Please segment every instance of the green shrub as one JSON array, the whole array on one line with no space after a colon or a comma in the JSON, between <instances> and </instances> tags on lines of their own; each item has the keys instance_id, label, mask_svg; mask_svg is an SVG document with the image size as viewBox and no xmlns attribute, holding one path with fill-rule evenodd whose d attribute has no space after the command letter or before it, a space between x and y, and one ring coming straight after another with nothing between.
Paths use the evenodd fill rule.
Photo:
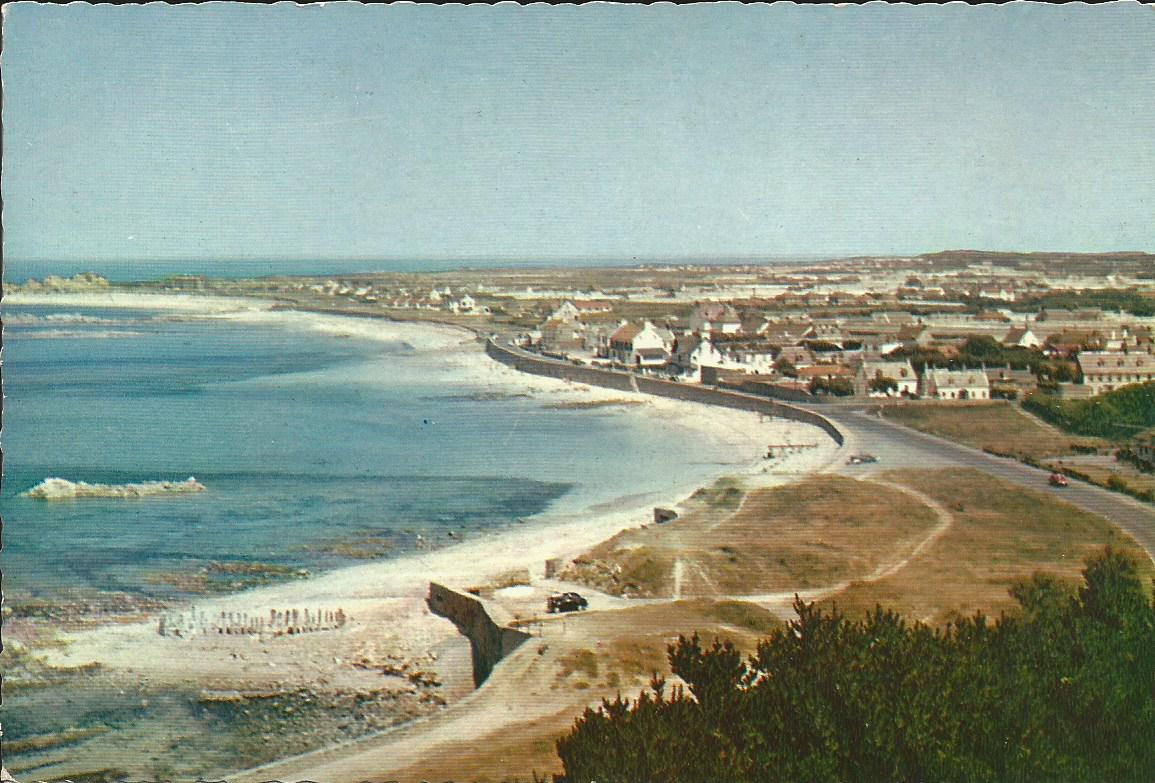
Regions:
<instances>
[{"instance_id":1,"label":"green shrub","mask_svg":"<svg viewBox=\"0 0 1155 783\"><path fill-rule=\"evenodd\" d=\"M665 692L665 682L655 676L650 690L633 701L618 698L586 711L557 745L567 781L897 781L1149 781L1155 762L1155 610L1133 560L1109 549L1087 563L1082 586L1075 592L1049 576L1036 576L1011 590L1022 612L992 621L980 614L938 631L879 608L858 622L795 600L796 620L773 632L746 659L727 641L704 646L696 634L669 647L671 668L687 685Z\"/></svg>"},{"instance_id":2,"label":"green shrub","mask_svg":"<svg viewBox=\"0 0 1155 783\"><path fill-rule=\"evenodd\" d=\"M1026 396L1022 404L1024 408L1067 431L1084 435L1118 439L1132 438L1140 429L1155 426L1155 381L1139 384L1133 384L1084 400L1067 400L1045 393L1037 393Z\"/></svg>"}]
</instances>

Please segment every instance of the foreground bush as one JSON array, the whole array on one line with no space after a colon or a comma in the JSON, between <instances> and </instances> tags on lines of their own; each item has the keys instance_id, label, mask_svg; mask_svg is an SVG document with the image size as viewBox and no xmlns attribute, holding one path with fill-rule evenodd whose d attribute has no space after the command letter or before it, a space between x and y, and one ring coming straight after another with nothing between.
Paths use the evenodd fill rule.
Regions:
<instances>
[{"instance_id":1,"label":"foreground bush","mask_svg":"<svg viewBox=\"0 0 1155 783\"><path fill-rule=\"evenodd\" d=\"M1151 781L1155 768L1155 609L1131 559L1110 550L1088 562L1077 594L1052 578L1038 576L1011 591L1023 610L1019 616L991 621L981 615L937 631L879 608L860 622L796 601L797 618L759 644L756 653L745 659L730 643L716 641L705 649L696 634L669 647L671 668L689 687L669 689L659 677L636 701L618 699L586 712L557 746L567 781L1069 781Z\"/></svg>"}]
</instances>

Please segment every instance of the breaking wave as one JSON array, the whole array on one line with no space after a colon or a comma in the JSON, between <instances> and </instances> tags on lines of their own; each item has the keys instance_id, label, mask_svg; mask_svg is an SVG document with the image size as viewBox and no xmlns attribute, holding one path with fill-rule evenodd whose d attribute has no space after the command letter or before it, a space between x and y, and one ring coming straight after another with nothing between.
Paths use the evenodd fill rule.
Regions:
<instances>
[{"instance_id":1,"label":"breaking wave","mask_svg":"<svg viewBox=\"0 0 1155 783\"><path fill-rule=\"evenodd\" d=\"M92 331L49 329L40 331L35 331L20 335L20 340L49 339L117 339L143 336L144 332L121 330L106 330Z\"/></svg>"},{"instance_id":2,"label":"breaking wave","mask_svg":"<svg viewBox=\"0 0 1155 783\"><path fill-rule=\"evenodd\" d=\"M27 498L47 500L62 500L82 498L132 498L172 494L185 494L205 491L206 487L191 476L186 481L154 481L120 484L105 484L81 482L75 482L55 477L49 477L22 494Z\"/></svg>"},{"instance_id":3,"label":"breaking wave","mask_svg":"<svg viewBox=\"0 0 1155 783\"><path fill-rule=\"evenodd\" d=\"M56 313L41 316L25 314L8 315L5 319L5 324L15 326L25 326L63 324L116 324L123 323L124 319L113 319L76 313Z\"/></svg>"}]
</instances>

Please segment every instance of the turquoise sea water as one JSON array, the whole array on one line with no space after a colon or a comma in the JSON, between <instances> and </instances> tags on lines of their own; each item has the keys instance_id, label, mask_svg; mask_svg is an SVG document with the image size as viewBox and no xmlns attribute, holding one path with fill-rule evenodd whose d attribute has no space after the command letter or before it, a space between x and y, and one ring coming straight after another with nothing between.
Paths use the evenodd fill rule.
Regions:
<instances>
[{"instance_id":1,"label":"turquoise sea water","mask_svg":"<svg viewBox=\"0 0 1155 783\"><path fill-rule=\"evenodd\" d=\"M389 558L421 546L440 546L523 525L548 524L541 516L584 512L648 493L664 503L672 486L686 487L749 457L682 426L676 416L627 408L561 409L539 380L493 365L473 341L375 321L272 312L196 317L138 309L4 306L4 477L0 505L4 520L3 585L9 606L35 614L44 606L113 591L183 603L205 585L190 579L214 563L243 568L260 563L313 573L358 562L351 553ZM311 719L293 723L257 703L207 707L197 688L162 688L80 671L54 684L8 690L2 710L8 767L22 779L87 772L115 757L117 766L87 779L218 779L226 771L322 743L326 736L356 737L389 716L390 706L324 709L305 694L291 702L331 733L316 734ZM50 476L93 483L119 484L195 477L208 488L202 493L131 499L32 500L20 494ZM18 744L78 731L99 734L40 752ZM252 737L276 737L295 744L264 742L255 758ZM213 589L234 588L228 576Z\"/></svg>"},{"instance_id":2,"label":"turquoise sea water","mask_svg":"<svg viewBox=\"0 0 1155 783\"><path fill-rule=\"evenodd\" d=\"M580 508L706 476L733 455L685 447L685 435L675 426L617 409L557 410L542 398L518 396L516 387L492 388L480 377L449 371L442 353L428 353L400 340L372 340L294 326L293 315L274 323L102 308L5 307L4 479L0 505L5 520L3 562L8 595L46 597L72 590L117 590L166 598L189 587L173 577L198 572L210 563L269 564L314 572L351 563L349 547L385 557L423 544L447 544L510 525L547 509ZM118 483L196 478L209 489L196 495L44 502L20 494L49 476L87 482Z\"/></svg>"}]
</instances>

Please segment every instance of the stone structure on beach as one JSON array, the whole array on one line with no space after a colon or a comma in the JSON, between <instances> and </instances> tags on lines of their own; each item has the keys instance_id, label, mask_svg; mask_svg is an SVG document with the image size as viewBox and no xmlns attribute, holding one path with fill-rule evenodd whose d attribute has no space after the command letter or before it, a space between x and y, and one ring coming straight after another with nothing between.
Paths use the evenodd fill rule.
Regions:
<instances>
[{"instance_id":1,"label":"stone structure on beach","mask_svg":"<svg viewBox=\"0 0 1155 783\"><path fill-rule=\"evenodd\" d=\"M213 635L246 636L251 635L276 637L339 629L345 626L350 619L341 608L334 609L310 608L269 609L267 618L263 613L229 612L221 610L216 615L194 608L186 613L162 615L158 620L158 634L165 637L188 638L199 635Z\"/></svg>"}]
</instances>

